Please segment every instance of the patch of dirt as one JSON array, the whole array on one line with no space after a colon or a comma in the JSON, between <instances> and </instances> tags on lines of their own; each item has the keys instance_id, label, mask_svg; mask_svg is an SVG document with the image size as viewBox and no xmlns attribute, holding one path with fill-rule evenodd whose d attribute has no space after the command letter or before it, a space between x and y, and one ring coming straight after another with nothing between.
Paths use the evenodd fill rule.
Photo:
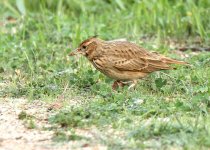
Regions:
<instances>
[{"instance_id":1,"label":"patch of dirt","mask_svg":"<svg viewBox=\"0 0 210 150\"><path fill-rule=\"evenodd\" d=\"M48 117L54 113L48 110L49 104L45 103L42 101L38 101L29 102L25 99L13 99L1 98L0 101L0 150L50 150L57 149L55 150L76 149L86 149L103 150L107 148L96 143L86 143L86 141L71 141L67 142L57 143L52 140L54 134L54 130L45 130L42 128L48 128L52 126L48 122ZM30 129L29 128L24 121L19 119L18 116L21 112L25 112L34 118L35 129ZM78 134L87 136L88 137L93 137L94 135L92 131L82 130L78 130Z\"/></svg>"}]
</instances>

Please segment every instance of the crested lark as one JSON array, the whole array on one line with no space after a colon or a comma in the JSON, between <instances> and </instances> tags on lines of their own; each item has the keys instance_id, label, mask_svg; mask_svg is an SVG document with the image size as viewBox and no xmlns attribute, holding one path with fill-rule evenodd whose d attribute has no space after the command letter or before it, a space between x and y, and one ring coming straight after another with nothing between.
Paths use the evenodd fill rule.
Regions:
<instances>
[{"instance_id":1,"label":"crested lark","mask_svg":"<svg viewBox=\"0 0 210 150\"><path fill-rule=\"evenodd\" d=\"M126 41L105 41L95 37L92 37L82 42L77 49L69 54L71 56L77 54L82 54L92 63L95 68L107 76L116 80L111 87L114 89L119 86L123 86L128 81L133 83L129 87L129 89L136 85L138 79L142 78L155 71L172 69L169 64L187 64L186 62L173 59L164 56L155 52L150 52L139 46L133 43Z\"/></svg>"}]
</instances>

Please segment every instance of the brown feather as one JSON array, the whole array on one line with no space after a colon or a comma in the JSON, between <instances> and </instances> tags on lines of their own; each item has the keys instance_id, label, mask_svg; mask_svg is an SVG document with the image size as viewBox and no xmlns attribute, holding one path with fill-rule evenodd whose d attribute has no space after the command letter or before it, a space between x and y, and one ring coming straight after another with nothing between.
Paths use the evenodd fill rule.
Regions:
<instances>
[{"instance_id":1,"label":"brown feather","mask_svg":"<svg viewBox=\"0 0 210 150\"><path fill-rule=\"evenodd\" d=\"M82 47L87 46L85 51L86 55L85 55L88 59L93 65L93 66L104 74L111 78L119 80L132 80L142 78L146 76L149 73L160 70L165 70L172 69L171 64L188 64L185 62L172 59L157 53L148 51L141 47L140 47L133 43L125 41L104 41L97 38L93 37L86 40L81 43L78 49L82 49Z\"/></svg>"}]
</instances>

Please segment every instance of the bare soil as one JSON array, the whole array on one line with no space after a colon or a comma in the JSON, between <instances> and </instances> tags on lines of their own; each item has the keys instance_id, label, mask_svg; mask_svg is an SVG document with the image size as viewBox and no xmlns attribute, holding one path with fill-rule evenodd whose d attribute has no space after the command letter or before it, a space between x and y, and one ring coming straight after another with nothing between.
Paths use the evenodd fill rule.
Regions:
<instances>
[{"instance_id":1,"label":"bare soil","mask_svg":"<svg viewBox=\"0 0 210 150\"><path fill-rule=\"evenodd\" d=\"M52 115L53 112L49 111L48 112L49 104L42 101L37 101L29 102L25 99L15 99L1 98L0 101L0 150L48 150L59 149L57 150L74 149L86 149L103 150L107 148L96 143L90 142L92 143L85 143L88 141L80 141L58 142L54 142L53 140L54 130L44 130L44 128L50 128L52 124L49 124L48 119L49 115ZM35 128L31 129L24 120L18 119L18 115L23 111L32 116L34 116L34 120ZM92 131L84 130L78 130L78 134L83 135L90 138L94 136Z\"/></svg>"}]
</instances>

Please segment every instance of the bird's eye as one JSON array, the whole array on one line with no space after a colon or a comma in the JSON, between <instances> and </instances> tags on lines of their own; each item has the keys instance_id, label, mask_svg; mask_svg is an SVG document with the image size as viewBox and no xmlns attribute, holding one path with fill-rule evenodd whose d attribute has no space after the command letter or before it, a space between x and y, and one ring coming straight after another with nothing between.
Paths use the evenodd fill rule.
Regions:
<instances>
[{"instance_id":1,"label":"bird's eye","mask_svg":"<svg viewBox=\"0 0 210 150\"><path fill-rule=\"evenodd\" d=\"M84 45L81 47L84 49L86 49L86 46Z\"/></svg>"}]
</instances>

